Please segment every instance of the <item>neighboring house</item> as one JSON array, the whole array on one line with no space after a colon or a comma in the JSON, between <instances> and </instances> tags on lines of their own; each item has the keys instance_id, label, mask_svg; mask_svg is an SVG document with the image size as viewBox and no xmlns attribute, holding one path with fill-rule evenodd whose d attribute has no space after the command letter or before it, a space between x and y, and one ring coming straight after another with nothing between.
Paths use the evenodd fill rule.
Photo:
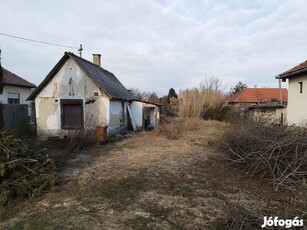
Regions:
<instances>
[{"instance_id":1,"label":"neighboring house","mask_svg":"<svg viewBox=\"0 0 307 230\"><path fill-rule=\"evenodd\" d=\"M70 129L93 129L98 125L108 125L108 134L114 134L130 127L137 130L152 126L153 127L159 123L159 112L157 104L143 101L137 101L134 96L130 93L112 73L100 67L100 54L93 54L93 63L66 51L64 55L33 93L29 96L28 100L35 100L37 127L38 136L42 139L52 136L58 136L62 137L69 134Z\"/></svg>"},{"instance_id":2,"label":"neighboring house","mask_svg":"<svg viewBox=\"0 0 307 230\"><path fill-rule=\"evenodd\" d=\"M289 95L288 99L287 114L287 122L290 124L306 124L307 120L307 65L307 61L304 62L276 76L277 79L281 79L284 83L287 79L289 80L288 85Z\"/></svg>"},{"instance_id":3,"label":"neighboring house","mask_svg":"<svg viewBox=\"0 0 307 230\"><path fill-rule=\"evenodd\" d=\"M247 115L252 118L257 119L261 117L265 117L271 121L275 123L279 123L284 124L286 121L287 112L286 109L288 99L288 92L286 88L278 89L280 88L246 88L226 99L226 103L232 107L233 112L238 112L242 115ZM282 95L282 104L280 99Z\"/></svg>"},{"instance_id":4,"label":"neighboring house","mask_svg":"<svg viewBox=\"0 0 307 230\"><path fill-rule=\"evenodd\" d=\"M278 88L246 88L242 90L233 95L226 99L226 103L230 106L236 107L239 108L246 108L249 106L259 104L264 104L272 102L279 102L280 100L280 89ZM287 104L288 92L286 88L282 88L281 90L282 96L282 100L283 104Z\"/></svg>"},{"instance_id":5,"label":"neighboring house","mask_svg":"<svg viewBox=\"0 0 307 230\"><path fill-rule=\"evenodd\" d=\"M2 82L0 82L0 104L24 104L28 105L28 114L30 121L32 116L33 117L34 117L31 102L27 101L27 99L32 92L33 92L36 87L37 86L33 84L2 67Z\"/></svg>"}]
</instances>

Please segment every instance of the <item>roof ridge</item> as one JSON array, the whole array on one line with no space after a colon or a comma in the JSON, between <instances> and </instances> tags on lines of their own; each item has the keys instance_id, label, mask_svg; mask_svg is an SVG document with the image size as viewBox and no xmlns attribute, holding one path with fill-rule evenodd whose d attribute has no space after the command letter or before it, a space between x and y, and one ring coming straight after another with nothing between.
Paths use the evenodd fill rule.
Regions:
<instances>
[{"instance_id":1,"label":"roof ridge","mask_svg":"<svg viewBox=\"0 0 307 230\"><path fill-rule=\"evenodd\" d=\"M112 74L114 75L113 73L107 70L102 67L97 65L90 61L84 58L78 56L72 52L66 52L64 53L68 55L71 56L69 55L76 57L74 58L78 58L82 60L83 61L85 61L89 63L99 69L103 69L102 70Z\"/></svg>"}]
</instances>

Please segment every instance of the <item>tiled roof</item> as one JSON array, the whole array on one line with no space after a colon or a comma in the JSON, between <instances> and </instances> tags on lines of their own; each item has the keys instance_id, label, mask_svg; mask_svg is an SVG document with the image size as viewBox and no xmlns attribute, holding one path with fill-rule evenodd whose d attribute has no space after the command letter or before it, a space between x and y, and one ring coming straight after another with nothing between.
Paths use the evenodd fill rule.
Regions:
<instances>
[{"instance_id":1,"label":"tiled roof","mask_svg":"<svg viewBox=\"0 0 307 230\"><path fill-rule=\"evenodd\" d=\"M307 72L307 60L294 67L278 75L279 78L287 78L291 76L296 75L300 73Z\"/></svg>"},{"instance_id":2,"label":"tiled roof","mask_svg":"<svg viewBox=\"0 0 307 230\"><path fill-rule=\"evenodd\" d=\"M3 75L3 82L1 82L5 85L7 85L20 86L30 88L36 88L36 85L33 84L20 77L13 73L2 67Z\"/></svg>"},{"instance_id":3,"label":"tiled roof","mask_svg":"<svg viewBox=\"0 0 307 230\"><path fill-rule=\"evenodd\" d=\"M64 56L60 60L51 71L43 81L29 97L28 100L34 100L38 94L50 81L70 57L86 74L89 77L96 83L98 87L106 93L110 98L115 99L126 100L131 101L136 99L122 84L115 76L114 74L92 63L69 52L65 52Z\"/></svg>"},{"instance_id":4,"label":"tiled roof","mask_svg":"<svg viewBox=\"0 0 307 230\"><path fill-rule=\"evenodd\" d=\"M279 101L280 95L279 88L246 88L226 99L226 102L235 103L263 103L270 102L275 100ZM288 92L286 88L282 88L282 96L283 102L287 102L288 100Z\"/></svg>"}]
</instances>

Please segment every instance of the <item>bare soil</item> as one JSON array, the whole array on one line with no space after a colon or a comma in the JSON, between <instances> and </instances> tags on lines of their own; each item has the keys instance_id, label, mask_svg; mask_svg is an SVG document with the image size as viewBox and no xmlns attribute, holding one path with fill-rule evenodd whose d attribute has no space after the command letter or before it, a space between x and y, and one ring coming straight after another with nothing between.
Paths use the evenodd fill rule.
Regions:
<instances>
[{"instance_id":1,"label":"bare soil","mask_svg":"<svg viewBox=\"0 0 307 230\"><path fill-rule=\"evenodd\" d=\"M197 128L192 131L186 131L176 140L170 140L153 131L137 133L131 138L101 146L92 147L78 152L68 153L60 158L57 153L61 150L51 149L59 160L59 185L39 198L35 198L17 203L5 211L0 219L0 229L6 229L227 229L242 225L246 229L260 228L260 224L264 215L288 218L300 215L303 199L287 190L274 191L269 182L263 179L251 179L238 168L227 160L224 154L220 153L217 147L220 143L220 137L228 126L224 123L209 121L200 121Z\"/></svg>"}]
</instances>

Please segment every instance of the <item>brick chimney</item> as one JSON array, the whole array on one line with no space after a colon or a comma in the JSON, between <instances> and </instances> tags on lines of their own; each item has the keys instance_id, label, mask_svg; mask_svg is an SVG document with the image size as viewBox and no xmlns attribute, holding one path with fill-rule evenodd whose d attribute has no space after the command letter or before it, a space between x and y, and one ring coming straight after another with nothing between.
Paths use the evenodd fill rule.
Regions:
<instances>
[{"instance_id":1,"label":"brick chimney","mask_svg":"<svg viewBox=\"0 0 307 230\"><path fill-rule=\"evenodd\" d=\"M93 64L94 64L100 67L101 65L101 54L92 54L93 56Z\"/></svg>"}]
</instances>

